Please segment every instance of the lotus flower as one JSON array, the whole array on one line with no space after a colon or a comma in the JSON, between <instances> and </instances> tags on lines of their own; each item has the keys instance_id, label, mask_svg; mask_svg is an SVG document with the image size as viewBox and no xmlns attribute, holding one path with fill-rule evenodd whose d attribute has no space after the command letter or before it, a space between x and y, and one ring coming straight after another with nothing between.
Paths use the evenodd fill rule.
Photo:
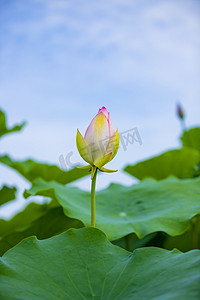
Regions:
<instances>
[{"instance_id":1,"label":"lotus flower","mask_svg":"<svg viewBox=\"0 0 200 300\"><path fill-rule=\"evenodd\" d=\"M87 169L91 169L91 167L97 167L100 171L109 172L113 172L117 170L111 170L103 168L103 166L114 158L118 150L119 146L119 134L117 129L115 132L109 113L105 107L102 107L98 112L91 122L85 133L84 139L78 129L77 131L76 142L79 153L84 160L90 165L81 168Z\"/></svg>"}]
</instances>

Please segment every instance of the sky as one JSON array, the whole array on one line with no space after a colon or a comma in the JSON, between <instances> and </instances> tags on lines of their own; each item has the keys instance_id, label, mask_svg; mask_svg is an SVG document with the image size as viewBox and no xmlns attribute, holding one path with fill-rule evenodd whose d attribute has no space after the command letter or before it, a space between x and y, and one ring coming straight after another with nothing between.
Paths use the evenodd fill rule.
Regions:
<instances>
[{"instance_id":1,"label":"sky","mask_svg":"<svg viewBox=\"0 0 200 300\"><path fill-rule=\"evenodd\" d=\"M108 1L76 0L72 1L64 0L0 0L0 108L6 111L9 126L26 119L27 124L23 132L4 137L0 143L0 154L10 154L15 160L31 158L40 161L60 165L59 158L62 154L64 158L72 151L71 162L85 164L78 154L75 143L76 131L78 127L83 135L91 120L102 106L106 107L110 113L113 124L122 133L136 127L142 140L142 145L136 142L129 144L125 152L121 144L118 154L108 167L120 170L114 174L101 174L97 180L97 190L106 187L113 181L127 185L134 184L136 180L122 171L125 166L180 146L179 137L181 133L181 127L176 115L176 102L182 103L186 116L187 128L199 125L200 115L200 63L199 59L200 47L200 2L196 0L167 0L112 0ZM23 190L30 187L30 183L23 179L20 175L4 166L0 166L0 186L4 184L19 186L17 200L14 205L11 203L0 210L0 217L9 217L27 202L22 196ZM88 191L91 183L88 177L73 184Z\"/></svg>"}]
</instances>

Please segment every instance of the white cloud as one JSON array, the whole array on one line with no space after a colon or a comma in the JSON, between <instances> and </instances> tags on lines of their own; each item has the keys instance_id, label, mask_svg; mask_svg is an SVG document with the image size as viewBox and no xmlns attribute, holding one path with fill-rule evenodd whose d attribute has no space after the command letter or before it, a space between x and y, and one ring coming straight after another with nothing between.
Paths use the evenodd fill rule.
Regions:
<instances>
[{"instance_id":1,"label":"white cloud","mask_svg":"<svg viewBox=\"0 0 200 300\"><path fill-rule=\"evenodd\" d=\"M107 82L118 84L132 84L139 81L149 84L157 84L189 95L192 89L195 99L199 91L197 87L200 73L198 65L200 48L198 36L200 27L198 8L195 1L159 1L155 2L151 1L118 1L102 2L86 1L82 2L77 1L72 5L71 1L38 1L39 6L34 15L30 18L16 22L11 21L8 25L11 33L17 36L25 36L28 42L34 41L41 45L36 50L36 54L41 55L41 48L44 42L47 42L49 59L50 63L70 67L70 60L74 65L74 69L79 68L82 73L87 68L89 74L98 70L99 79L102 83ZM32 57L25 47L25 52L22 58L27 62L28 57L34 61L37 57Z\"/></svg>"}]
</instances>

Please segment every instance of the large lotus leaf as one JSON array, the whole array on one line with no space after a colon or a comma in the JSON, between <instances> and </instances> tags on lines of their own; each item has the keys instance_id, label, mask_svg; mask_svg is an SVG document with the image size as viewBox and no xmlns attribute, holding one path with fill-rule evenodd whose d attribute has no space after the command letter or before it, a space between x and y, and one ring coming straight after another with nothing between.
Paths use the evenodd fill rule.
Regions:
<instances>
[{"instance_id":1,"label":"large lotus leaf","mask_svg":"<svg viewBox=\"0 0 200 300\"><path fill-rule=\"evenodd\" d=\"M15 187L9 187L5 185L0 189L0 206L6 203L15 199L15 195L17 190Z\"/></svg>"},{"instance_id":2,"label":"large lotus leaf","mask_svg":"<svg viewBox=\"0 0 200 300\"><path fill-rule=\"evenodd\" d=\"M43 241L39 241L34 237L26 239L14 248L7 252L0 260L0 296L2 300L13 300L17 299L24 300L55 300L53 299L66 300L93 299L100 300L151 299L160 299L164 300L173 299L179 300L188 299L199 299L200 291L199 283L200 277L200 251L197 250L186 253L182 253L176 250L170 252L159 248L144 248L138 249L131 253L111 244L102 232L93 228L85 228L83 229L74 229L52 238Z\"/></svg>"},{"instance_id":3,"label":"large lotus leaf","mask_svg":"<svg viewBox=\"0 0 200 300\"><path fill-rule=\"evenodd\" d=\"M1 110L0 111L0 137L2 137L2 136L12 132L16 132L21 130L25 125L25 122L22 123L14 126L11 128L7 128L6 119L5 113Z\"/></svg>"},{"instance_id":4,"label":"large lotus leaf","mask_svg":"<svg viewBox=\"0 0 200 300\"><path fill-rule=\"evenodd\" d=\"M200 127L196 127L188 130L184 132L181 138L184 147L185 146L190 147L198 150L199 152L200 150Z\"/></svg>"},{"instance_id":5,"label":"large lotus leaf","mask_svg":"<svg viewBox=\"0 0 200 300\"><path fill-rule=\"evenodd\" d=\"M96 192L96 227L104 231L110 240L115 240L131 233L136 233L139 239L151 233L158 231L162 231L174 236L181 234L187 230L191 218L200 212L200 178L193 179L181 180L174 178L169 178L162 181L157 181L149 179L129 187L118 184L111 184L107 189ZM76 187L66 187L55 182L48 182L38 179L33 183L32 187L29 191L25 191L24 196L27 197L33 195L42 195L55 199L62 205L67 216L81 220L86 226L90 226L90 193L79 189Z\"/></svg>"},{"instance_id":6,"label":"large lotus leaf","mask_svg":"<svg viewBox=\"0 0 200 300\"><path fill-rule=\"evenodd\" d=\"M18 243L23 239L30 236L35 235L39 239L45 239L51 237L67 230L71 228L79 228L84 226L79 220L69 218L63 213L63 209L61 206L47 208L42 215L28 224L25 226L18 227L17 230L14 225L19 226L19 224L13 224L10 232L4 232L4 236L0 240L0 255L2 255L9 249L14 246Z\"/></svg>"},{"instance_id":7,"label":"large lotus leaf","mask_svg":"<svg viewBox=\"0 0 200 300\"><path fill-rule=\"evenodd\" d=\"M24 177L28 180L32 182L35 179L39 177L44 179L45 181L49 181L53 180L58 182L62 184L66 184L79 179L87 175L89 175L89 172L85 170L80 170L76 168L74 168L68 171L64 171L59 168L58 166L54 165L49 165L45 163L39 163L32 160L19 161L15 161L6 155L1 157L0 158L0 162L14 169L18 172Z\"/></svg>"},{"instance_id":8,"label":"large lotus leaf","mask_svg":"<svg viewBox=\"0 0 200 300\"><path fill-rule=\"evenodd\" d=\"M173 150L164 153L160 155L146 160L138 163L134 165L129 165L125 167L124 171L137 178L141 180L148 177L154 178L158 180L164 179L172 175L178 178L193 178L196 170L196 166L200 161L200 154L197 150L185 147L185 148Z\"/></svg>"}]
</instances>

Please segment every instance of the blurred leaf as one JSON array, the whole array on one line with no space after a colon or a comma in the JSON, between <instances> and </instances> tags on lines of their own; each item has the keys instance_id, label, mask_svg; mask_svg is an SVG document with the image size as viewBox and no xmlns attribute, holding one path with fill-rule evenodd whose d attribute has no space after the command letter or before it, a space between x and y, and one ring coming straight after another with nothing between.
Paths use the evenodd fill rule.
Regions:
<instances>
[{"instance_id":1,"label":"blurred leaf","mask_svg":"<svg viewBox=\"0 0 200 300\"><path fill-rule=\"evenodd\" d=\"M183 234L175 237L167 236L167 238L164 244L163 245L164 248L170 250L174 249L174 248L178 249L183 252L188 252L186 251L192 250L192 232L191 228L188 230ZM198 250L200 247L200 236L199 234L198 245Z\"/></svg>"},{"instance_id":2,"label":"blurred leaf","mask_svg":"<svg viewBox=\"0 0 200 300\"><path fill-rule=\"evenodd\" d=\"M138 163L134 165L129 165L125 167L124 171L137 178L141 180L148 177L154 178L158 180L164 179L172 175L180 179L185 178L190 178L194 177L196 165L200 162L200 152L193 149L187 148L183 148L181 149L171 150L160 155Z\"/></svg>"},{"instance_id":3,"label":"blurred leaf","mask_svg":"<svg viewBox=\"0 0 200 300\"><path fill-rule=\"evenodd\" d=\"M0 206L6 203L15 199L15 195L17 190L16 187L9 187L5 185L0 189Z\"/></svg>"},{"instance_id":4,"label":"blurred leaf","mask_svg":"<svg viewBox=\"0 0 200 300\"><path fill-rule=\"evenodd\" d=\"M111 300L115 299L119 300L132 299L174 299L178 300L189 299L199 299L199 285L200 275L199 271L200 265L200 251L198 250L187 253L181 253L176 250L170 252L159 248L144 248L138 249L131 253L111 244L102 232L94 228L86 228L82 229L74 229L47 240L39 241L34 237L28 238L14 248L7 252L0 260L0 295L2 300L17 299L23 300L44 299L52 300L57 299L65 299L74 300L82 299Z\"/></svg>"},{"instance_id":5,"label":"blurred leaf","mask_svg":"<svg viewBox=\"0 0 200 300\"><path fill-rule=\"evenodd\" d=\"M158 233L154 233L150 234L141 239L140 239L135 235L137 234L130 234L119 239L114 241L112 241L112 245L113 244L132 252L134 250L138 248L147 246L155 238Z\"/></svg>"},{"instance_id":6,"label":"blurred leaf","mask_svg":"<svg viewBox=\"0 0 200 300\"><path fill-rule=\"evenodd\" d=\"M13 231L27 229L31 222L32 222L38 218L46 213L50 208L58 205L56 201L52 201L48 204L42 204L31 203L24 208L24 210L15 215L12 219L8 220L8 221L0 219L0 237L2 237L9 234L13 232Z\"/></svg>"},{"instance_id":7,"label":"blurred leaf","mask_svg":"<svg viewBox=\"0 0 200 300\"><path fill-rule=\"evenodd\" d=\"M5 114L1 109L0 111L0 137L2 137L2 136L12 132L16 132L21 130L25 125L25 122L24 122L20 124L16 125L9 129L8 127L7 129L6 118Z\"/></svg>"},{"instance_id":8,"label":"blurred leaf","mask_svg":"<svg viewBox=\"0 0 200 300\"><path fill-rule=\"evenodd\" d=\"M9 156L5 155L0 157L0 162L6 165L20 173L21 175L31 182L35 179L40 177L46 181L50 181L53 180L58 182L62 184L66 184L72 182L81 178L87 175L89 175L89 172L84 170L80 170L76 168L74 168L68 171L64 171L59 168L58 166L54 165L50 165L43 163L39 163L32 160L20 161L16 161L12 160Z\"/></svg>"},{"instance_id":9,"label":"blurred leaf","mask_svg":"<svg viewBox=\"0 0 200 300\"><path fill-rule=\"evenodd\" d=\"M183 146L190 147L199 151L200 151L200 127L196 127L188 130L184 132L181 138L181 139Z\"/></svg>"},{"instance_id":10,"label":"blurred leaf","mask_svg":"<svg viewBox=\"0 0 200 300\"><path fill-rule=\"evenodd\" d=\"M200 212L200 178L183 180L179 180L175 178L169 178L162 181L157 181L149 179L129 187L116 184L111 184L107 189L96 192L96 227L104 231L110 240L115 240L131 233L136 233L139 239L153 232L162 231L174 236L181 234L187 230L191 218ZM67 216L81 220L86 226L90 226L90 193L79 189L75 187L66 187L55 182L48 182L38 179L33 184L30 190L24 192L24 196L28 197L32 195L40 195L50 197L58 201L64 207L64 212Z\"/></svg>"},{"instance_id":11,"label":"blurred leaf","mask_svg":"<svg viewBox=\"0 0 200 300\"><path fill-rule=\"evenodd\" d=\"M193 249L200 249L200 215L196 215L191 221L191 225L187 231L183 234L175 237L167 236L167 237L163 245L164 248L170 250L176 248L182 251L182 252L186 252Z\"/></svg>"},{"instance_id":12,"label":"blurred leaf","mask_svg":"<svg viewBox=\"0 0 200 300\"><path fill-rule=\"evenodd\" d=\"M136 234L130 234L124 237L114 241L112 241L113 244L125 249L125 250L133 252L132 251L138 248L145 247L154 247L165 248L164 245L164 244L166 241L167 237L169 237L166 233L162 232L155 232L148 235L141 239L138 238ZM170 250L171 250L175 248L179 250L182 250L178 248L180 247L174 247L169 249L167 248L165 249ZM192 250L192 248L188 249L191 250Z\"/></svg>"},{"instance_id":13,"label":"blurred leaf","mask_svg":"<svg viewBox=\"0 0 200 300\"><path fill-rule=\"evenodd\" d=\"M35 235L39 239L45 239L51 237L71 228L79 228L84 226L79 220L68 218L63 212L63 208L60 206L51 207L51 205L41 205L33 203L31 205L27 206L25 210L15 217L10 221L7 221L7 226L4 226L6 221L0 220L1 229L1 233L3 236L0 240L0 255L2 255L9 249L14 246L18 243L23 239L30 236ZM29 220L30 212L32 215L32 221ZM24 221L20 223L20 217Z\"/></svg>"}]
</instances>

